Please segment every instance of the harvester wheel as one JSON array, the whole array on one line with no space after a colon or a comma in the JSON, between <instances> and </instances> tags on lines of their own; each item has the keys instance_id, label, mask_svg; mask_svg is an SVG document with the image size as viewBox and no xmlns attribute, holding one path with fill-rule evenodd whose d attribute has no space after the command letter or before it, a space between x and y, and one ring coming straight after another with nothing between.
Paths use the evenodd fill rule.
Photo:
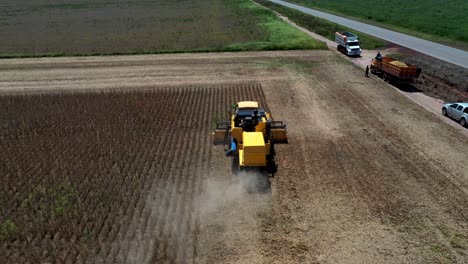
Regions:
<instances>
[{"instance_id":1,"label":"harvester wheel","mask_svg":"<svg viewBox=\"0 0 468 264\"><path fill-rule=\"evenodd\" d=\"M261 175L257 176L256 192L259 193L267 193L271 191L271 184L268 175Z\"/></svg>"},{"instance_id":2,"label":"harvester wheel","mask_svg":"<svg viewBox=\"0 0 468 264\"><path fill-rule=\"evenodd\" d=\"M466 127L467 125L467 120L466 122L465 118L461 118L459 122L462 127Z\"/></svg>"},{"instance_id":3,"label":"harvester wheel","mask_svg":"<svg viewBox=\"0 0 468 264\"><path fill-rule=\"evenodd\" d=\"M270 159L267 164L266 169L267 173L272 175L273 178L274 175L277 171L277 166L274 160L275 159Z\"/></svg>"},{"instance_id":4,"label":"harvester wheel","mask_svg":"<svg viewBox=\"0 0 468 264\"><path fill-rule=\"evenodd\" d=\"M239 159L237 155L236 156L232 158L231 163L231 171L234 176L237 176L239 173Z\"/></svg>"},{"instance_id":5,"label":"harvester wheel","mask_svg":"<svg viewBox=\"0 0 468 264\"><path fill-rule=\"evenodd\" d=\"M442 114L443 116L447 116L447 109L445 108L442 109Z\"/></svg>"}]
</instances>

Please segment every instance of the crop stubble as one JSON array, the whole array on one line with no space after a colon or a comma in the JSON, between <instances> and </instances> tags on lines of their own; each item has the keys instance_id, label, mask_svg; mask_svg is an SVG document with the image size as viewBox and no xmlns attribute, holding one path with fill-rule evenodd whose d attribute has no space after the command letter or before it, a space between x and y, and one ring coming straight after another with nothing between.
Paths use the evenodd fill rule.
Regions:
<instances>
[{"instance_id":1,"label":"crop stubble","mask_svg":"<svg viewBox=\"0 0 468 264\"><path fill-rule=\"evenodd\" d=\"M17 228L15 232L9 233L0 244L1 262L85 261L89 260L109 262L134 262L191 261L196 255L198 197L202 188L202 181L208 174L212 153L210 134L215 119L226 119L229 105L237 100L258 100L264 104L264 96L260 85L248 84L220 87L160 88L137 92L118 92L4 96L0 97L1 142L0 171L2 178L0 201L2 205L0 219L12 221Z\"/></svg>"}]
</instances>

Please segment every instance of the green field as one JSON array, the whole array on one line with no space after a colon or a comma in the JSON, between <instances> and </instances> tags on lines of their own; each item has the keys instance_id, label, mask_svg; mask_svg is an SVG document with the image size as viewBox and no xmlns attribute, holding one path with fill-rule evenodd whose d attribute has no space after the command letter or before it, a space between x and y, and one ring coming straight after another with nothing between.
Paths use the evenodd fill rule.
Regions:
<instances>
[{"instance_id":1,"label":"green field","mask_svg":"<svg viewBox=\"0 0 468 264\"><path fill-rule=\"evenodd\" d=\"M287 17L298 25L327 38L334 41L335 39L335 32L339 32L350 31L358 34L361 42L361 47L364 49L378 49L384 46L386 42L382 40L363 33L359 32L329 21L306 14L302 12L273 3L267 0L253 0L256 2Z\"/></svg>"},{"instance_id":2,"label":"green field","mask_svg":"<svg viewBox=\"0 0 468 264\"><path fill-rule=\"evenodd\" d=\"M248 0L127 0L123 1L115 0L76 0L72 1L64 0L49 1L45 0L18 0L0 3L0 57L83 55L116 54L134 54L199 51L271 50L276 49L305 49L324 48L325 44L313 40L305 34L283 22L270 12L259 7Z\"/></svg>"},{"instance_id":3,"label":"green field","mask_svg":"<svg viewBox=\"0 0 468 264\"><path fill-rule=\"evenodd\" d=\"M395 0L391 1L381 0L338 0L334 1L320 0L288 0L291 2L345 16L355 18L359 20L423 38L466 49L468 49L468 1L464 0L414 0L410 1L402 0Z\"/></svg>"}]
</instances>

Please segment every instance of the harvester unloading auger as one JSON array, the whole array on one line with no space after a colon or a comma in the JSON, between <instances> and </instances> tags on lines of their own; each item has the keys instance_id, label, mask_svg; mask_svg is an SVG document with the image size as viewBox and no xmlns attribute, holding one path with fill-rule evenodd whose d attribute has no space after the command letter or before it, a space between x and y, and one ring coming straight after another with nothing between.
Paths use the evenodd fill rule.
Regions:
<instances>
[{"instance_id":1,"label":"harvester unloading auger","mask_svg":"<svg viewBox=\"0 0 468 264\"><path fill-rule=\"evenodd\" d=\"M230 121L217 122L216 128L214 132L214 144L224 144L229 146L225 153L227 157L232 157L232 169L234 173L244 170L252 169L265 171L272 175L276 172L277 167L275 161L274 143L287 143L287 139L286 124L281 121L273 121L270 114L263 109L259 107L258 102L250 101L243 101L237 103L234 108L235 112L232 115Z\"/></svg>"}]
</instances>

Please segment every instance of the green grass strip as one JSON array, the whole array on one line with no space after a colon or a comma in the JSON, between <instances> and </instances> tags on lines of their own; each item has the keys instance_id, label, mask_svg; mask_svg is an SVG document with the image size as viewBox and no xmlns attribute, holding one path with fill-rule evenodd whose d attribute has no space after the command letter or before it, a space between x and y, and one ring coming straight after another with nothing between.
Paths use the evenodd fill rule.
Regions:
<instances>
[{"instance_id":1,"label":"green grass strip","mask_svg":"<svg viewBox=\"0 0 468 264\"><path fill-rule=\"evenodd\" d=\"M276 4L266 0L253 0L283 15L288 17L292 21L293 21L300 26L327 38L334 41L335 36L335 32L340 32L349 31L354 33L358 35L361 43L361 48L366 49L377 49L381 48L386 45L385 41L371 36L334 23L330 22L326 20L309 15L299 11Z\"/></svg>"},{"instance_id":2,"label":"green grass strip","mask_svg":"<svg viewBox=\"0 0 468 264\"><path fill-rule=\"evenodd\" d=\"M258 26L264 28L269 33L269 37L267 41L256 41L244 43L235 43L227 46L227 50L281 50L304 49L326 49L325 43L312 38L305 33L295 28L279 18L269 10L266 9L255 4L249 0L242 0L237 3L246 11L255 13L259 20Z\"/></svg>"},{"instance_id":3,"label":"green grass strip","mask_svg":"<svg viewBox=\"0 0 468 264\"><path fill-rule=\"evenodd\" d=\"M447 0L443 1L437 0L394 0L390 1L386 0L341 0L337 1L321 0L289 0L289 2L293 2L303 6L307 6L315 9L356 20L421 38L466 50L468 50L468 21L467 17L468 7L468 1L464 0Z\"/></svg>"}]
</instances>

